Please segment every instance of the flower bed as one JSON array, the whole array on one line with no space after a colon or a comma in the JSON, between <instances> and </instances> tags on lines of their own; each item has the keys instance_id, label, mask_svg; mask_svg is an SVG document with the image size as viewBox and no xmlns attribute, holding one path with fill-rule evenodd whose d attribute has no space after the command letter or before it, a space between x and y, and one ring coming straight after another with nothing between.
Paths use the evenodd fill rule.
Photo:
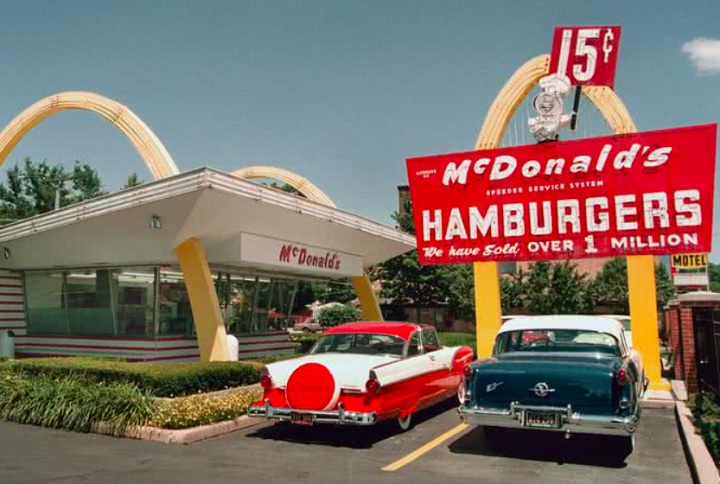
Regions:
<instances>
[{"instance_id":1,"label":"flower bed","mask_svg":"<svg viewBox=\"0 0 720 484\"><path fill-rule=\"evenodd\" d=\"M168 399L156 399L156 411L148 422L148 426L170 429L181 429L231 420L246 414L249 405L262 398L262 390L256 386L229 390L220 394L197 395Z\"/></svg>"}]
</instances>

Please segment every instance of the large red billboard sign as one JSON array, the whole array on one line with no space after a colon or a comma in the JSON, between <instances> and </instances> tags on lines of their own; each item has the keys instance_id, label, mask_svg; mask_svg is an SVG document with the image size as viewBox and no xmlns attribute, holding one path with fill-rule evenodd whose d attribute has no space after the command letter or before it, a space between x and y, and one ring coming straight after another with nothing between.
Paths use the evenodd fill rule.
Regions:
<instances>
[{"instance_id":1,"label":"large red billboard sign","mask_svg":"<svg viewBox=\"0 0 720 484\"><path fill-rule=\"evenodd\" d=\"M601 85L613 87L617 62L621 30L620 26L596 26L594 27L556 27L554 33L551 54L549 73L566 75L570 80L572 85Z\"/></svg>"},{"instance_id":2,"label":"large red billboard sign","mask_svg":"<svg viewBox=\"0 0 720 484\"><path fill-rule=\"evenodd\" d=\"M711 252L717 124L648 132L407 159L407 166L420 262L424 264L467 263L477 261L516 261L698 252Z\"/></svg>"}]
</instances>

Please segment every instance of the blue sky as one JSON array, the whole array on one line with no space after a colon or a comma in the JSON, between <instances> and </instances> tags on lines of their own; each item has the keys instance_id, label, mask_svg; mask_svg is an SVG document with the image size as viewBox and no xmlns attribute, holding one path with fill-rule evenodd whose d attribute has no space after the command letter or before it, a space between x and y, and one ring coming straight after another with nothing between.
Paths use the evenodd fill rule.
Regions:
<instances>
[{"instance_id":1,"label":"blue sky","mask_svg":"<svg viewBox=\"0 0 720 484\"><path fill-rule=\"evenodd\" d=\"M128 1L4 2L0 46L3 64L0 98L0 122L3 126L32 102L56 92L88 89L125 103L157 133L182 171L206 165L225 170L256 164L276 165L301 173L326 191L340 207L388 224L397 204L395 186L406 183L404 158L471 149L487 110L509 75L525 60L549 51L554 25L621 25L623 29L615 89L626 103L640 130L716 122L720 115L720 47L712 41L720 38L720 1L683 3L672 1L570 1L566 2L424 1ZM64 112L45 121L27 135L7 159L11 164L26 157L71 165L77 158L98 168L107 189L117 189L133 170L147 181L151 175L130 144L108 124L87 112ZM720 260L718 242L712 260Z\"/></svg>"}]
</instances>

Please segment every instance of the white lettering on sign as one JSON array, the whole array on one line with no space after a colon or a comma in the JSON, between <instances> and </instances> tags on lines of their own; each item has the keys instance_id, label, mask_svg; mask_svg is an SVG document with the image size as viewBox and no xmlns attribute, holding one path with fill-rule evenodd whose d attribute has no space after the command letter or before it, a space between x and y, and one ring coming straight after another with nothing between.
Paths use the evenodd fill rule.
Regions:
<instances>
[{"instance_id":1,"label":"white lettering on sign","mask_svg":"<svg viewBox=\"0 0 720 484\"><path fill-rule=\"evenodd\" d=\"M528 225L532 235L573 234L588 232L607 232L611 230L609 208L613 200L615 231L637 230L641 222L645 229L651 229L658 225L662 227L670 227L671 222L678 227L700 226L702 222L700 203L700 192L696 190L679 190L673 194L675 216L671 217L670 207L664 202L669 198L666 192L646 192L639 198L632 194L617 195L611 199L607 197L593 197L586 200L583 208L585 213L581 213L581 205L578 199L566 199L542 202L542 226L539 221L537 202L530 202L526 211L526 205L521 203L495 204L488 206L484 215L477 206L469 206L466 215L457 207L451 209L448 218L444 219L442 209L422 211L423 229L423 242L439 241L476 240L490 233L492 237L521 237L526 235ZM470 225L470 231L465 230L465 215ZM551 208L555 202L555 211Z\"/></svg>"},{"instance_id":2,"label":"white lettering on sign","mask_svg":"<svg viewBox=\"0 0 720 484\"><path fill-rule=\"evenodd\" d=\"M346 276L355 276L362 275L363 267L362 260L360 256L340 252L277 239L263 237L250 234L241 234L240 252L242 261L296 270L328 273Z\"/></svg>"},{"instance_id":3,"label":"white lettering on sign","mask_svg":"<svg viewBox=\"0 0 720 484\"><path fill-rule=\"evenodd\" d=\"M554 176L561 177L565 174L565 170L574 174L596 172L602 172L607 168L618 174L628 172L636 162L641 163L644 169L656 169L666 164L669 160L672 153L672 147L656 147L635 143L627 150L621 150L611 156L613 146L609 144L604 145L596 156L581 154L567 160L563 158L550 158L546 160L529 159L525 160L518 160L515 156L505 154L492 158L483 157L474 162L470 159L465 159L457 163L449 162L445 167L442 181L443 185L449 186L454 184L467 185L471 164L473 167L472 172L481 179L489 172L488 179L492 181L502 181L513 175L520 165L520 174L524 180L532 180L541 174L546 177L550 178Z\"/></svg>"}]
</instances>

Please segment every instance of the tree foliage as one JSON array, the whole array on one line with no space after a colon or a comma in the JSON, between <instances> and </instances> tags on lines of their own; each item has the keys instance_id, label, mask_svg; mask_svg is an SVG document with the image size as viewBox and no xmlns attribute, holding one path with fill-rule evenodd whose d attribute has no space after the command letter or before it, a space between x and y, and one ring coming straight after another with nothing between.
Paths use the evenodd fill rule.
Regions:
<instances>
[{"instance_id":1,"label":"tree foliage","mask_svg":"<svg viewBox=\"0 0 720 484\"><path fill-rule=\"evenodd\" d=\"M136 172L133 172L133 173L129 175L125 183L122 188L122 189L126 189L143 184L145 182L142 180L140 180Z\"/></svg>"},{"instance_id":2,"label":"tree foliage","mask_svg":"<svg viewBox=\"0 0 720 484\"><path fill-rule=\"evenodd\" d=\"M5 223L48 212L58 207L62 207L99 196L105 193L102 189L102 183L97 171L88 165L77 161L71 171L66 170L62 165L50 165L46 162L35 163L29 158L25 158L24 162L11 167L7 172L7 179L5 183L0 183L0 217Z\"/></svg>"},{"instance_id":3,"label":"tree foliage","mask_svg":"<svg viewBox=\"0 0 720 484\"><path fill-rule=\"evenodd\" d=\"M343 305L331 306L322 310L318 316L317 320L322 327L330 327L349 322L357 321L361 319L361 314L358 309L351 305Z\"/></svg>"},{"instance_id":4,"label":"tree foliage","mask_svg":"<svg viewBox=\"0 0 720 484\"><path fill-rule=\"evenodd\" d=\"M545 261L531 263L523 282L524 302L526 307L534 314L578 314L590 311L594 307L591 289L587 275L579 273L577 266L567 261L559 263L552 263Z\"/></svg>"},{"instance_id":5,"label":"tree foliage","mask_svg":"<svg viewBox=\"0 0 720 484\"><path fill-rule=\"evenodd\" d=\"M708 267L710 283L710 287L711 291L716 292L720 292L720 264L717 264L709 262Z\"/></svg>"},{"instance_id":6,"label":"tree foliage","mask_svg":"<svg viewBox=\"0 0 720 484\"><path fill-rule=\"evenodd\" d=\"M448 286L442 283L444 269L438 266L422 265L418 262L417 249L389 260L379 266L377 276L383 281L382 296L392 300L391 317L395 318L400 317L404 318L402 308L406 306L413 306L417 308L433 306L446 302L448 293ZM393 213L393 218L398 225L399 229L411 235L415 233L412 212L411 202L408 198L405 205L405 211Z\"/></svg>"}]
</instances>

